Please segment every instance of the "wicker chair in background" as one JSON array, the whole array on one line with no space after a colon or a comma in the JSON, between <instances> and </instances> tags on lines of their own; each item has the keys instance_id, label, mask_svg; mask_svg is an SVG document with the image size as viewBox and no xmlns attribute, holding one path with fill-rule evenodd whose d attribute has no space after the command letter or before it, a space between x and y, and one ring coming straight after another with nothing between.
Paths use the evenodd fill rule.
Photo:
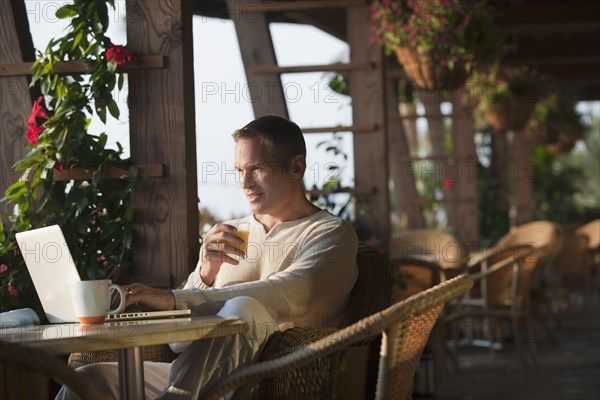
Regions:
<instances>
[{"instance_id":1,"label":"wicker chair in background","mask_svg":"<svg viewBox=\"0 0 600 400\"><path fill-rule=\"evenodd\" d=\"M600 285L600 219L596 219L585 224L578 228L575 233L580 235L584 235L588 237L588 267L593 278L592 283L592 289L597 296L598 292L598 288Z\"/></svg>"},{"instance_id":2,"label":"wicker chair in background","mask_svg":"<svg viewBox=\"0 0 600 400\"><path fill-rule=\"evenodd\" d=\"M547 277L549 302L551 315L558 315L559 312L570 307L583 305L585 301L591 299L591 279L588 262L588 246L589 240L587 236L573 232L565 232L562 247L550 269ZM555 322L559 322L558 317Z\"/></svg>"},{"instance_id":3,"label":"wicker chair in background","mask_svg":"<svg viewBox=\"0 0 600 400\"><path fill-rule=\"evenodd\" d=\"M370 247L363 243L359 243L357 253L358 278L351 293L349 302L344 311L343 322L341 326L347 326L361 319L384 309L390 305L392 288L390 272L387 263L380 254ZM267 398L293 398L294 393L298 393L299 398L304 398L333 396L335 380L342 351L330 355L328 359L307 366L302 370L273 377L270 383L272 395ZM274 333L269 339L261 353L259 360L263 361L277 358L307 344L327 336L338 329L332 328L305 328L296 327ZM74 367L102 361L116 361L116 353L112 351L77 353L72 354L69 359L69 365ZM167 345L163 346L148 346L144 348L144 360L152 361L171 362L176 356Z\"/></svg>"},{"instance_id":4,"label":"wicker chair in background","mask_svg":"<svg viewBox=\"0 0 600 400\"><path fill-rule=\"evenodd\" d=\"M40 350L13 343L0 341L0 399L51 399L49 384L51 380L67 386L82 399L103 399L109 397L97 391L86 381L62 360L54 356L49 355Z\"/></svg>"},{"instance_id":5,"label":"wicker chair in background","mask_svg":"<svg viewBox=\"0 0 600 400\"><path fill-rule=\"evenodd\" d=\"M459 328L468 327L465 340L461 343L484 345L492 349L501 348L502 332L496 332L498 341L489 340L492 326L491 321L507 320L510 324L521 360L527 367L522 346L523 339L519 327L521 321L528 330L528 335L534 326L530 321L537 316L531 296L533 279L535 271L551 260L557 252L556 248L560 245L560 231L557 225L547 221L535 221L513 229L499 240L486 257L481 257L480 263L471 265L468 272L478 287L459 301L454 310L446 319L456 321ZM479 326L486 337L485 340L473 340L475 325L470 321L477 317L483 323ZM534 345L535 341L528 337L531 359L536 366ZM554 339L542 320L538 320L549 336ZM458 351L458 337L454 349Z\"/></svg>"},{"instance_id":6,"label":"wicker chair in background","mask_svg":"<svg viewBox=\"0 0 600 400\"><path fill-rule=\"evenodd\" d=\"M222 380L202 389L199 398L206 400L216 400L235 390L233 399L247 399L256 386L254 397L274 399L294 399L327 398L327 397L299 393L298 396L278 397L269 392L270 386L266 383L271 377L292 371L328 358L332 354L339 353L353 344L362 342L383 332L379 364L376 399L395 400L405 400L411 398L415 370L425 344L438 316L446 302L467 292L472 285L472 279L465 275L447 281L378 312L313 343L305 345L284 356L238 369Z\"/></svg>"}]
</instances>

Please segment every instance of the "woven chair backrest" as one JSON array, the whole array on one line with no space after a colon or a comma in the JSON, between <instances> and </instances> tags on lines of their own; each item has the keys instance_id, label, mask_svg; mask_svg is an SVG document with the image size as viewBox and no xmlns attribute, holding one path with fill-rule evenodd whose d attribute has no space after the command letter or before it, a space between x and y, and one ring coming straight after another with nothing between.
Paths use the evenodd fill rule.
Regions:
<instances>
[{"instance_id":1,"label":"woven chair backrest","mask_svg":"<svg viewBox=\"0 0 600 400\"><path fill-rule=\"evenodd\" d=\"M392 292L392 280L389 266L381 254L364 243L359 243L357 251L356 261L358 269L358 276L355 284L350 296L349 302L345 310L342 326L347 326L384 309L391 304Z\"/></svg>"},{"instance_id":2,"label":"woven chair backrest","mask_svg":"<svg viewBox=\"0 0 600 400\"><path fill-rule=\"evenodd\" d=\"M571 232L565 235L562 247L554 262L552 271L563 278L574 282L585 283L585 279L589 278L586 268L586 259L589 240L587 236Z\"/></svg>"},{"instance_id":3,"label":"woven chair backrest","mask_svg":"<svg viewBox=\"0 0 600 400\"><path fill-rule=\"evenodd\" d=\"M577 228L576 233L586 235L588 238L588 247L593 250L600 248L600 219L596 219L583 225L583 226Z\"/></svg>"},{"instance_id":4,"label":"woven chair backrest","mask_svg":"<svg viewBox=\"0 0 600 400\"><path fill-rule=\"evenodd\" d=\"M428 341L429 336L442 309L444 304L439 304L414 315L387 328L383 334L380 355L378 379L376 393L376 400L386 399L407 400L411 399L415 372L422 352Z\"/></svg>"},{"instance_id":5,"label":"woven chair backrest","mask_svg":"<svg viewBox=\"0 0 600 400\"><path fill-rule=\"evenodd\" d=\"M520 245L529 245L539 250L543 250L545 255L556 251L557 245L561 237L561 230L557 225L549 221L534 221L513 228L505 235L498 240L494 247L502 249Z\"/></svg>"},{"instance_id":6,"label":"woven chair backrest","mask_svg":"<svg viewBox=\"0 0 600 400\"><path fill-rule=\"evenodd\" d=\"M522 259L519 269L518 278L518 284L514 298L511 291L513 276L512 267L504 268L491 275L488 279L488 304L493 305L501 305L508 306L512 304L519 310L523 310L529 299L530 290L534 272L541 265L552 260L558 253L562 244L562 232L556 224L548 221L536 221L513 228L493 246L500 251L493 259L489 265L511 256L517 256L529 251L532 246L535 252Z\"/></svg>"}]
</instances>

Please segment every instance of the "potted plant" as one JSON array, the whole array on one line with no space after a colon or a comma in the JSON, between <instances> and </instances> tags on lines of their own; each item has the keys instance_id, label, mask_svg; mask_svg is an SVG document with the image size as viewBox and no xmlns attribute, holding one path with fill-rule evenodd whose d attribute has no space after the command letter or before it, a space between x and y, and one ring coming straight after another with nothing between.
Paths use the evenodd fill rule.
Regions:
<instances>
[{"instance_id":1,"label":"potted plant","mask_svg":"<svg viewBox=\"0 0 600 400\"><path fill-rule=\"evenodd\" d=\"M28 153L16 163L15 169L23 172L21 178L7 189L2 200L10 204L11 212L0 220L0 287L1 311L24 307L39 308L36 295L15 237L17 232L54 224L61 225L82 279L116 278L128 269L131 263L132 213L131 201L138 173L123 156L120 144L116 150L107 148L107 135L101 132L87 132L94 114L106 123L107 111L115 118L119 118L119 108L113 97L113 91L124 84L123 74L116 73L118 65L132 60L132 53L123 46L115 46L105 34L108 24L108 4L114 5L114 0L92 2L77 0L56 10L56 17L69 19L69 25L63 37L50 40L46 50L38 55L34 65L32 84L39 84L42 94L34 103L27 124L22 130L28 141ZM54 73L54 66L63 61L81 61L88 67L89 75ZM58 179L59 175L64 175L76 170L89 172L89 177L82 179L74 175L71 180ZM104 179L101 172L107 167L124 171L122 175Z\"/></svg>"},{"instance_id":2,"label":"potted plant","mask_svg":"<svg viewBox=\"0 0 600 400\"><path fill-rule=\"evenodd\" d=\"M477 104L477 110L491 129L495 132L504 132L510 130L517 131L523 129L527 123L535 106L547 91L548 80L535 70L527 66L519 66L513 67L496 64L490 68L473 74L473 78L468 85L472 91L472 98Z\"/></svg>"},{"instance_id":3,"label":"potted plant","mask_svg":"<svg viewBox=\"0 0 600 400\"><path fill-rule=\"evenodd\" d=\"M568 152L574 147L576 142L583 137L584 127L581 119L581 115L576 111L575 102L568 96L562 94L559 96L555 91L538 102L534 110L527 126L528 132L537 144L543 145L547 151L554 154Z\"/></svg>"},{"instance_id":4,"label":"potted plant","mask_svg":"<svg viewBox=\"0 0 600 400\"><path fill-rule=\"evenodd\" d=\"M372 42L378 42L384 49L387 54L395 53L410 80L421 90L452 90L462 86L470 74L478 68L495 61L502 52L501 39L490 29L492 12L484 3L458 0L409 0L395 1L385 0L371 2L371 18Z\"/></svg>"}]
</instances>

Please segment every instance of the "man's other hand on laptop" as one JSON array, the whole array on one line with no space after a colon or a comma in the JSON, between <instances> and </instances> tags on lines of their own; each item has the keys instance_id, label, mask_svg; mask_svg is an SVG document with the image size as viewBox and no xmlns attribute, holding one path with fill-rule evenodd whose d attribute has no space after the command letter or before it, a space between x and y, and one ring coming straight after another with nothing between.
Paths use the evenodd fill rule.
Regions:
<instances>
[{"instance_id":1,"label":"man's other hand on laptop","mask_svg":"<svg viewBox=\"0 0 600 400\"><path fill-rule=\"evenodd\" d=\"M140 303L155 310L159 310L163 311L172 310L175 308L175 299L171 290L154 288L149 286L137 283L136 283L122 287L127 294L126 307L135 303Z\"/></svg>"}]
</instances>

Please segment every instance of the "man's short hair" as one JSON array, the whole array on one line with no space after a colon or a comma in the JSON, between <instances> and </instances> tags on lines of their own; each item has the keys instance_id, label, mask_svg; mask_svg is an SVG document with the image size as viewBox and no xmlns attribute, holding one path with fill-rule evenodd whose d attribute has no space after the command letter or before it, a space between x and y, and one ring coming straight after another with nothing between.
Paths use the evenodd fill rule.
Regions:
<instances>
[{"instance_id":1,"label":"man's short hair","mask_svg":"<svg viewBox=\"0 0 600 400\"><path fill-rule=\"evenodd\" d=\"M247 124L247 125L235 131L232 136L236 142L242 139L257 139L266 146L270 154L275 157L279 164L283 167L287 167L295 156L300 155L306 157L306 144L302 133L298 125L293 122L278 116L271 115L260 117Z\"/></svg>"}]
</instances>

